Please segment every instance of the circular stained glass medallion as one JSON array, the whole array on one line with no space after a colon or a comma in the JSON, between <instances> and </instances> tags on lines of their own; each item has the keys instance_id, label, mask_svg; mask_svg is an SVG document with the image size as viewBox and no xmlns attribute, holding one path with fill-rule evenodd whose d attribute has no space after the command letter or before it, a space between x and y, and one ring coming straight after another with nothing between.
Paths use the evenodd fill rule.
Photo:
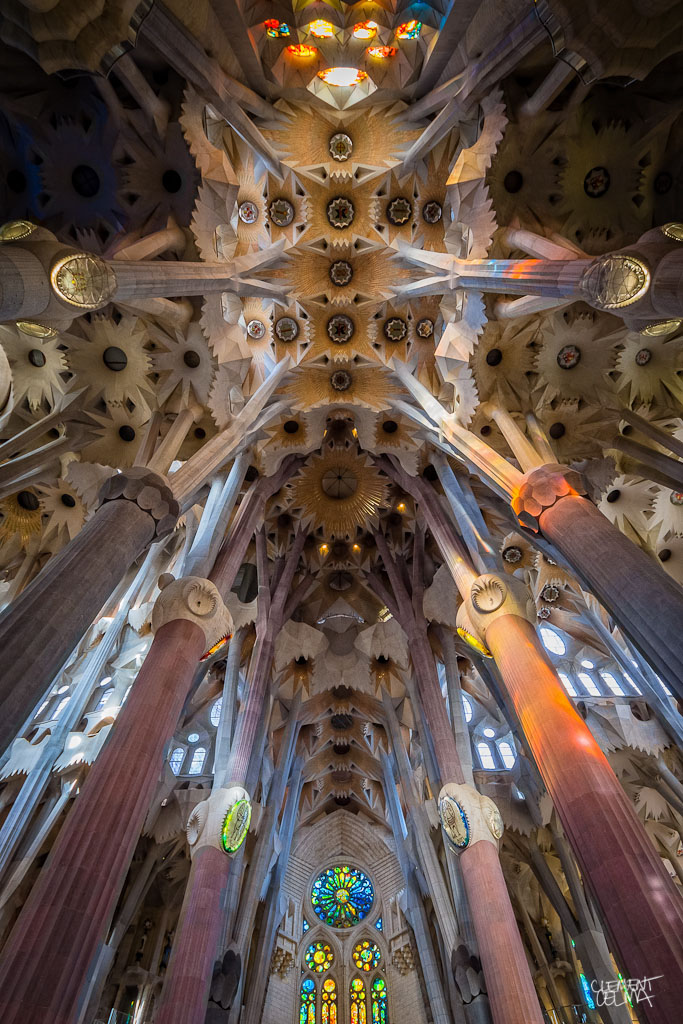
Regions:
<instances>
[{"instance_id":1,"label":"circular stained glass medallion","mask_svg":"<svg viewBox=\"0 0 683 1024\"><path fill-rule=\"evenodd\" d=\"M339 196L332 199L327 206L327 215L329 223L338 230L344 229L350 226L354 218L355 212L354 206L350 199L342 196Z\"/></svg>"},{"instance_id":2,"label":"circular stained glass medallion","mask_svg":"<svg viewBox=\"0 0 683 1024\"><path fill-rule=\"evenodd\" d=\"M350 136L345 133L336 133L330 138L329 145L329 151L334 160L341 162L348 160L352 153L353 149L353 142Z\"/></svg>"},{"instance_id":3,"label":"circular stained glass medallion","mask_svg":"<svg viewBox=\"0 0 683 1024\"><path fill-rule=\"evenodd\" d=\"M269 215L271 220L276 226L285 227L292 223L295 213L294 208L291 202L284 198L276 198L270 203L269 210Z\"/></svg>"},{"instance_id":4,"label":"circular stained glass medallion","mask_svg":"<svg viewBox=\"0 0 683 1024\"><path fill-rule=\"evenodd\" d=\"M387 219L395 226L401 226L406 224L410 219L412 215L412 205L409 199L405 197L396 197L387 205Z\"/></svg>"},{"instance_id":5,"label":"circular stained glass medallion","mask_svg":"<svg viewBox=\"0 0 683 1024\"><path fill-rule=\"evenodd\" d=\"M605 167L597 166L589 170L586 175L584 181L584 190L587 196L591 198L598 198L604 195L609 189L611 180L609 172Z\"/></svg>"},{"instance_id":6,"label":"circular stained glass medallion","mask_svg":"<svg viewBox=\"0 0 683 1024\"><path fill-rule=\"evenodd\" d=\"M565 369L569 369L573 368L579 363L581 356L580 350L576 345L568 344L561 348L557 355L557 363L560 368Z\"/></svg>"},{"instance_id":7,"label":"circular stained glass medallion","mask_svg":"<svg viewBox=\"0 0 683 1024\"><path fill-rule=\"evenodd\" d=\"M383 328L386 338L391 341L398 343L406 337L408 331L408 327L406 321L398 317L394 317L385 321Z\"/></svg>"},{"instance_id":8,"label":"circular stained glass medallion","mask_svg":"<svg viewBox=\"0 0 683 1024\"><path fill-rule=\"evenodd\" d=\"M266 327L264 323L258 319L254 318L247 323L247 332L250 337L256 340L260 340L264 338L266 333Z\"/></svg>"},{"instance_id":9,"label":"circular stained glass medallion","mask_svg":"<svg viewBox=\"0 0 683 1024\"><path fill-rule=\"evenodd\" d=\"M313 884L311 900L314 911L319 919L329 926L339 928L349 928L363 920L371 909L374 899L374 891L370 879L360 869L347 865L338 865L330 868L320 874Z\"/></svg>"},{"instance_id":10,"label":"circular stained glass medallion","mask_svg":"<svg viewBox=\"0 0 683 1024\"><path fill-rule=\"evenodd\" d=\"M371 971L379 964L381 957L381 952L378 946L368 940L364 940L353 947L352 956L354 963L358 969L367 972Z\"/></svg>"},{"instance_id":11,"label":"circular stained glass medallion","mask_svg":"<svg viewBox=\"0 0 683 1024\"><path fill-rule=\"evenodd\" d=\"M424 205L422 211L422 216L425 222L432 225L441 221L443 212L441 204L436 200L428 200Z\"/></svg>"},{"instance_id":12,"label":"circular stained glass medallion","mask_svg":"<svg viewBox=\"0 0 683 1024\"><path fill-rule=\"evenodd\" d=\"M305 953L305 961L308 968L317 973L322 973L330 968L334 959L334 955L330 945L322 941L318 941L309 945Z\"/></svg>"},{"instance_id":13,"label":"circular stained glass medallion","mask_svg":"<svg viewBox=\"0 0 683 1024\"><path fill-rule=\"evenodd\" d=\"M337 260L330 265L329 272L330 279L335 286L340 287L346 286L352 280L353 274L353 269L351 264L345 260Z\"/></svg>"},{"instance_id":14,"label":"circular stained glass medallion","mask_svg":"<svg viewBox=\"0 0 683 1024\"><path fill-rule=\"evenodd\" d=\"M336 314L327 322L327 331L330 338L335 344L345 344L350 340L354 332L355 328L353 320L348 316L344 314Z\"/></svg>"},{"instance_id":15,"label":"circular stained glass medallion","mask_svg":"<svg viewBox=\"0 0 683 1024\"><path fill-rule=\"evenodd\" d=\"M299 326L296 320L291 317L284 316L275 322L275 333L279 340L285 343L290 342L296 339L299 333Z\"/></svg>"},{"instance_id":16,"label":"circular stained glass medallion","mask_svg":"<svg viewBox=\"0 0 683 1024\"><path fill-rule=\"evenodd\" d=\"M249 200L243 202L239 205L238 212L239 217L242 222L249 225L254 224L258 218L258 206L253 202Z\"/></svg>"}]
</instances>

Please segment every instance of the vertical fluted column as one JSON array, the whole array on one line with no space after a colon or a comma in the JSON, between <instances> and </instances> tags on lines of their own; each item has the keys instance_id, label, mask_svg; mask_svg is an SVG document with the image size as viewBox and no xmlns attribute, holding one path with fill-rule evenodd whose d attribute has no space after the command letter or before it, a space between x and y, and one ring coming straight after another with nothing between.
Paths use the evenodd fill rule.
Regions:
<instances>
[{"instance_id":1,"label":"vertical fluted column","mask_svg":"<svg viewBox=\"0 0 683 1024\"><path fill-rule=\"evenodd\" d=\"M101 493L102 504L73 540L59 553L0 616L0 649L2 653L2 667L0 671L0 751L5 749L41 697L44 691L135 559L151 541L167 535L175 525L179 510L166 481L142 468L127 470L106 482Z\"/></svg>"},{"instance_id":2,"label":"vertical fluted column","mask_svg":"<svg viewBox=\"0 0 683 1024\"><path fill-rule=\"evenodd\" d=\"M683 901L598 744L568 698L555 673L547 661L531 624L517 614L501 614L486 627L485 640L494 656L537 765L586 879L598 902L618 956L632 978L655 977L652 1006L642 1003L637 1009L650 1024L674 1024L680 1020L680 996L683 989Z\"/></svg>"},{"instance_id":3,"label":"vertical fluted column","mask_svg":"<svg viewBox=\"0 0 683 1024\"><path fill-rule=\"evenodd\" d=\"M0 1016L5 1024L74 1024L87 992L86 979L111 917L156 784L165 744L174 729L203 651L230 627L230 619L214 586L204 579L190 578L166 583L156 603L153 616L155 639L111 734L96 761L17 922L0 959Z\"/></svg>"}]
</instances>

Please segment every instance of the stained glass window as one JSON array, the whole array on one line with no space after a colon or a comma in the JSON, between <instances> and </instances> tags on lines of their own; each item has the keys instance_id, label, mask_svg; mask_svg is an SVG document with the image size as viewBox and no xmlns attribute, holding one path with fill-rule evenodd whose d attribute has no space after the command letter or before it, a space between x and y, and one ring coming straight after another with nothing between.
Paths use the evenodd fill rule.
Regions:
<instances>
[{"instance_id":1,"label":"stained glass window","mask_svg":"<svg viewBox=\"0 0 683 1024\"><path fill-rule=\"evenodd\" d=\"M333 952L329 944L319 941L308 946L305 953L305 961L308 968L317 973L321 973L329 969L333 962L334 958Z\"/></svg>"},{"instance_id":2,"label":"stained glass window","mask_svg":"<svg viewBox=\"0 0 683 1024\"><path fill-rule=\"evenodd\" d=\"M373 980L371 992L372 1014L372 1024L387 1024L387 992L386 983L383 977L379 976Z\"/></svg>"},{"instance_id":3,"label":"stained glass window","mask_svg":"<svg viewBox=\"0 0 683 1024\"><path fill-rule=\"evenodd\" d=\"M303 922L302 930L304 934L309 930L310 926L309 922L308 922L304 917Z\"/></svg>"},{"instance_id":4,"label":"stained glass window","mask_svg":"<svg viewBox=\"0 0 683 1024\"><path fill-rule=\"evenodd\" d=\"M350 988L350 1020L351 1024L367 1024L365 989L364 983L361 978L354 978L351 983Z\"/></svg>"},{"instance_id":5,"label":"stained glass window","mask_svg":"<svg viewBox=\"0 0 683 1024\"><path fill-rule=\"evenodd\" d=\"M383 931L383 926L382 917L380 916L375 923L375 926L380 932Z\"/></svg>"},{"instance_id":6,"label":"stained glass window","mask_svg":"<svg viewBox=\"0 0 683 1024\"><path fill-rule=\"evenodd\" d=\"M184 759L185 753L184 748L180 747L176 747L173 751L169 759L169 765L174 775L178 775Z\"/></svg>"},{"instance_id":7,"label":"stained glass window","mask_svg":"<svg viewBox=\"0 0 683 1024\"><path fill-rule=\"evenodd\" d=\"M337 1024L337 999L336 984L333 978L326 978L323 984L322 991L322 995L321 1024Z\"/></svg>"},{"instance_id":8,"label":"stained glass window","mask_svg":"<svg viewBox=\"0 0 683 1024\"><path fill-rule=\"evenodd\" d=\"M374 901L374 891L369 878L359 869L345 865L330 868L320 874L314 883L311 895L313 908L318 918L331 927L346 928L353 926L366 917Z\"/></svg>"},{"instance_id":9,"label":"stained glass window","mask_svg":"<svg viewBox=\"0 0 683 1024\"><path fill-rule=\"evenodd\" d=\"M300 1013L299 1024L315 1024L316 1020L316 1001L315 982L310 978L305 978L301 984L300 997Z\"/></svg>"},{"instance_id":10,"label":"stained glass window","mask_svg":"<svg viewBox=\"0 0 683 1024\"><path fill-rule=\"evenodd\" d=\"M379 964L381 957L380 947L366 939L356 945L353 949L352 954L353 962L358 969L367 972L371 971Z\"/></svg>"}]
</instances>

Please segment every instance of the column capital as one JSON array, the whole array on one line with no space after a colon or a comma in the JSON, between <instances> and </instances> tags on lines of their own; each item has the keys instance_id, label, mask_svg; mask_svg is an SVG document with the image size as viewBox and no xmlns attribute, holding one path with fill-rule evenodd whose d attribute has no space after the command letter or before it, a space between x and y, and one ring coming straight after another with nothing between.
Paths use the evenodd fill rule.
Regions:
<instances>
[{"instance_id":1,"label":"column capital","mask_svg":"<svg viewBox=\"0 0 683 1024\"><path fill-rule=\"evenodd\" d=\"M534 608L530 607L531 597L525 585L519 580L511 576L503 577L496 574L483 574L476 578L471 587L469 596L460 606L456 620L456 626L458 635L487 656L491 656L486 645L486 634L491 623L504 616L512 615L532 622L534 618Z\"/></svg>"},{"instance_id":2,"label":"column capital","mask_svg":"<svg viewBox=\"0 0 683 1024\"><path fill-rule=\"evenodd\" d=\"M570 495L586 495L586 490L580 473L563 464L546 464L527 472L511 497L511 505L520 525L536 533L540 532L540 518L543 512L554 505L560 498Z\"/></svg>"},{"instance_id":3,"label":"column capital","mask_svg":"<svg viewBox=\"0 0 683 1024\"><path fill-rule=\"evenodd\" d=\"M176 526L180 508L166 478L144 467L131 467L110 477L103 485L99 494L101 505L109 501L122 499L131 501L144 511L148 513L155 522L154 541L158 540L170 534Z\"/></svg>"},{"instance_id":4,"label":"column capital","mask_svg":"<svg viewBox=\"0 0 683 1024\"><path fill-rule=\"evenodd\" d=\"M214 789L209 798L197 804L190 814L185 828L192 859L203 848L212 847L231 856L235 854L243 844L250 827L252 808L251 801L248 793L242 786Z\"/></svg>"},{"instance_id":5,"label":"column capital","mask_svg":"<svg viewBox=\"0 0 683 1024\"><path fill-rule=\"evenodd\" d=\"M206 653L231 636L233 629L232 617L215 585L207 579L191 576L174 579L171 573L164 573L159 579L160 593L155 603L152 613L152 629L155 634L163 625L175 620L184 619L194 623L204 632Z\"/></svg>"},{"instance_id":6,"label":"column capital","mask_svg":"<svg viewBox=\"0 0 683 1024\"><path fill-rule=\"evenodd\" d=\"M448 782L441 788L438 801L439 815L443 831L451 847L459 853L481 841L489 842L497 849L504 830L503 820L494 801L479 792L471 785Z\"/></svg>"}]
</instances>

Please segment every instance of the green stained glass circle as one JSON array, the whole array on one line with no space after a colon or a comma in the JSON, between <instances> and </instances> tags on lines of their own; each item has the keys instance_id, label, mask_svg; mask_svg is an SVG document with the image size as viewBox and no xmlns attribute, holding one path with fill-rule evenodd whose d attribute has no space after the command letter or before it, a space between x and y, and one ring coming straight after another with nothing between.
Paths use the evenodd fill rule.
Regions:
<instances>
[{"instance_id":1,"label":"green stained glass circle","mask_svg":"<svg viewBox=\"0 0 683 1024\"><path fill-rule=\"evenodd\" d=\"M317 973L322 973L330 968L334 959L334 954L329 944L319 941L308 946L305 953L305 961L308 969Z\"/></svg>"},{"instance_id":2,"label":"green stained glass circle","mask_svg":"<svg viewBox=\"0 0 683 1024\"><path fill-rule=\"evenodd\" d=\"M374 892L372 884L368 876L358 869L347 865L340 865L328 869L320 874L314 883L311 895L311 901L317 917L324 923L332 927L349 928L363 920L371 909L374 899Z\"/></svg>"}]
</instances>

